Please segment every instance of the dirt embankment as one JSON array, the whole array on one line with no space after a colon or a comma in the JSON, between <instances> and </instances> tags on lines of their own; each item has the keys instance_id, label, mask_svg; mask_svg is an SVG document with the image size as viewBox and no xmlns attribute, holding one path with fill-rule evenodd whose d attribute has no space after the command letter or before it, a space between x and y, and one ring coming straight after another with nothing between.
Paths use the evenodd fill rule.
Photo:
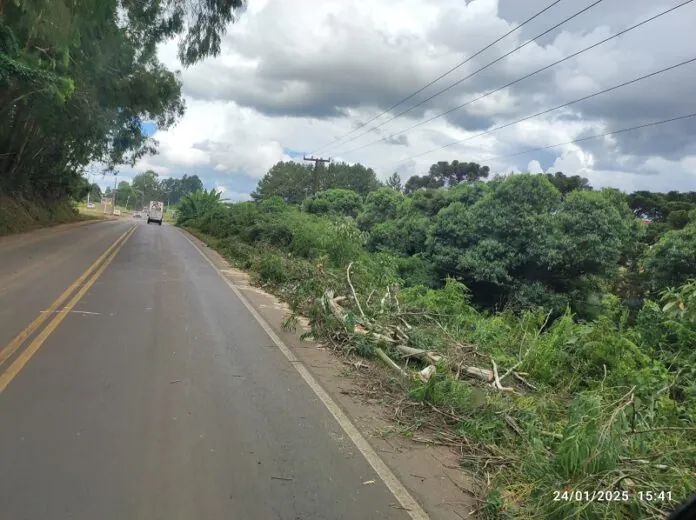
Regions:
<instances>
[{"instance_id":1,"label":"dirt embankment","mask_svg":"<svg viewBox=\"0 0 696 520\"><path fill-rule=\"evenodd\" d=\"M30 200L0 195L0 236L15 234L54 225L82 220L86 218L79 214L70 201L64 201L53 203L37 200Z\"/></svg>"}]
</instances>

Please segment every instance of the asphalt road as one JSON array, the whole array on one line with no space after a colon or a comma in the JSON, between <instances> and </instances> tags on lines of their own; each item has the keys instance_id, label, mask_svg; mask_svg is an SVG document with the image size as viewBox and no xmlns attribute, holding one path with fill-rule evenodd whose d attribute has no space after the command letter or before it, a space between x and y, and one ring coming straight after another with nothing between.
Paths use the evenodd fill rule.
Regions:
<instances>
[{"instance_id":1,"label":"asphalt road","mask_svg":"<svg viewBox=\"0 0 696 520\"><path fill-rule=\"evenodd\" d=\"M210 264L176 228L135 222L111 221L39 232L0 240L0 520L146 520L401 519L410 518L331 413ZM102 255L133 226L131 233L112 258ZM81 275L101 256L104 262L80 279Z\"/></svg>"}]
</instances>

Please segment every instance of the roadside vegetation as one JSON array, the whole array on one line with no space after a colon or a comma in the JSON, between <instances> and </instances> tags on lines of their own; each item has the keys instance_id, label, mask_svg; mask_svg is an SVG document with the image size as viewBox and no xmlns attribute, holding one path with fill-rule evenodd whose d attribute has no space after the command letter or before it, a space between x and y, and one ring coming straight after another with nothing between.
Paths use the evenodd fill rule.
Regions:
<instances>
[{"instance_id":1,"label":"roadside vegetation","mask_svg":"<svg viewBox=\"0 0 696 520\"><path fill-rule=\"evenodd\" d=\"M61 201L50 203L9 197L0 195L0 236L7 235L29 231L37 228L67 223L90 217L79 214L69 201Z\"/></svg>"},{"instance_id":2,"label":"roadside vegetation","mask_svg":"<svg viewBox=\"0 0 696 520\"><path fill-rule=\"evenodd\" d=\"M291 328L300 313L310 318L311 336L347 355L370 359L389 368L387 378L380 382L403 436L459 447L464 468L480 477L478 517L492 519L520 518L579 519L661 518L696 488L696 193L622 193L613 189L595 190L579 176L519 174L488 179L489 169L474 163L440 163L403 184L396 174L383 186L368 168L337 164L319 171L319 191L313 194L314 171L301 164L278 163L260 182L251 202L223 205L207 191L183 197L177 223L200 235L236 266L251 271L261 285L288 301L293 311L285 325Z\"/></svg>"}]
</instances>

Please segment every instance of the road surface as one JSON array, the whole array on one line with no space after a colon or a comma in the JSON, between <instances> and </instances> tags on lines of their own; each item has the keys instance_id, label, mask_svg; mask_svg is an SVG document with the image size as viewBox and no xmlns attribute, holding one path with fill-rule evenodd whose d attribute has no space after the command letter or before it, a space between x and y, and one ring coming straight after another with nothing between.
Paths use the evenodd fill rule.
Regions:
<instances>
[{"instance_id":1,"label":"road surface","mask_svg":"<svg viewBox=\"0 0 696 520\"><path fill-rule=\"evenodd\" d=\"M323 402L201 253L175 228L121 220L66 227L0 239L0 518L10 520L144 520L403 519L411 518Z\"/></svg>"}]
</instances>

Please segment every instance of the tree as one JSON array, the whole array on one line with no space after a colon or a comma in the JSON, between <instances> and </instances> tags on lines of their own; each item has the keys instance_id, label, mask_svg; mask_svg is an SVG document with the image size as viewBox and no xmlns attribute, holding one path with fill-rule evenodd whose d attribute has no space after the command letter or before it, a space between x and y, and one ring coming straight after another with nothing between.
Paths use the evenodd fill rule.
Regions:
<instances>
[{"instance_id":1,"label":"tree","mask_svg":"<svg viewBox=\"0 0 696 520\"><path fill-rule=\"evenodd\" d=\"M521 306L544 305L560 311L571 297L577 309L581 309L591 293L597 289L595 279L613 275L632 238L634 220L624 199L611 190L599 192L573 192L564 199L547 177L538 175L521 174L508 177L487 188L487 192L473 204L455 201L437 212L428 241L428 254L443 278L448 275L457 277L473 289L478 302L485 305L494 305L512 301Z\"/></svg>"},{"instance_id":2,"label":"tree","mask_svg":"<svg viewBox=\"0 0 696 520\"><path fill-rule=\"evenodd\" d=\"M312 185L313 179L311 166L290 161L285 163L281 161L273 166L271 168L259 182L256 189L251 195L253 199L258 201L275 196L281 197L285 202L292 203L300 203L308 196L312 193Z\"/></svg>"},{"instance_id":3,"label":"tree","mask_svg":"<svg viewBox=\"0 0 696 520\"><path fill-rule=\"evenodd\" d=\"M460 184L446 192L445 197L451 202L456 201L461 202L466 205L473 205L492 189L494 185L492 182L485 182L480 181L476 182L469 182Z\"/></svg>"},{"instance_id":4,"label":"tree","mask_svg":"<svg viewBox=\"0 0 696 520\"><path fill-rule=\"evenodd\" d=\"M666 218L669 212L663 194L644 191L636 191L628 196L629 207L632 209L636 217L650 220L654 222L660 221Z\"/></svg>"},{"instance_id":5,"label":"tree","mask_svg":"<svg viewBox=\"0 0 696 520\"><path fill-rule=\"evenodd\" d=\"M418 176L416 175L409 178L406 183L404 189L404 193L409 194L413 193L421 189L436 189L444 186L444 180L428 175L424 176Z\"/></svg>"},{"instance_id":6,"label":"tree","mask_svg":"<svg viewBox=\"0 0 696 520\"><path fill-rule=\"evenodd\" d=\"M147 171L133 177L132 184L133 189L142 195L142 199L146 205L150 201L157 200L162 201L163 195L158 174L152 171Z\"/></svg>"},{"instance_id":7,"label":"tree","mask_svg":"<svg viewBox=\"0 0 696 520\"><path fill-rule=\"evenodd\" d=\"M360 164L349 165L346 163L331 163L321 172L320 179L320 190L335 189L346 189L354 191L362 196L366 196L370 192L379 188L380 184L373 170Z\"/></svg>"},{"instance_id":8,"label":"tree","mask_svg":"<svg viewBox=\"0 0 696 520\"><path fill-rule=\"evenodd\" d=\"M180 180L181 188L181 193L184 194L192 193L203 190L203 183L200 178L196 175L189 176L185 174Z\"/></svg>"},{"instance_id":9,"label":"tree","mask_svg":"<svg viewBox=\"0 0 696 520\"><path fill-rule=\"evenodd\" d=\"M429 170L429 176L434 178L441 182L443 186L452 187L457 185L462 182L475 182L487 178L490 172L489 167L480 165L474 162L461 162L455 160L450 163L446 161L441 161L432 165Z\"/></svg>"},{"instance_id":10,"label":"tree","mask_svg":"<svg viewBox=\"0 0 696 520\"><path fill-rule=\"evenodd\" d=\"M443 208L447 206L451 202L444 190L436 189L430 189L424 188L408 195L403 209L407 211L413 210L427 216L434 216Z\"/></svg>"},{"instance_id":11,"label":"tree","mask_svg":"<svg viewBox=\"0 0 696 520\"><path fill-rule=\"evenodd\" d=\"M400 175L396 171L386 180L386 186L394 190L394 191L401 192L403 189L402 183Z\"/></svg>"},{"instance_id":12,"label":"tree","mask_svg":"<svg viewBox=\"0 0 696 520\"><path fill-rule=\"evenodd\" d=\"M116 204L125 206L127 210L129 204L135 203L135 192L131 184L126 181L119 181L117 189L115 195Z\"/></svg>"},{"instance_id":13,"label":"tree","mask_svg":"<svg viewBox=\"0 0 696 520\"><path fill-rule=\"evenodd\" d=\"M185 174L180 178L169 178L161 180L159 184L159 191L166 202L171 205L177 204L185 194L192 193L203 190L203 183L197 175L189 176Z\"/></svg>"},{"instance_id":14,"label":"tree","mask_svg":"<svg viewBox=\"0 0 696 520\"><path fill-rule=\"evenodd\" d=\"M94 183L90 185L89 193L90 199L93 201L99 201L102 197L102 193L101 189L99 185L95 183Z\"/></svg>"},{"instance_id":15,"label":"tree","mask_svg":"<svg viewBox=\"0 0 696 520\"><path fill-rule=\"evenodd\" d=\"M400 193L388 188L380 188L368 194L364 201L363 211L358 217L357 221L358 227L362 230L369 230L380 222L396 219L401 205L405 202L405 197Z\"/></svg>"},{"instance_id":16,"label":"tree","mask_svg":"<svg viewBox=\"0 0 696 520\"><path fill-rule=\"evenodd\" d=\"M576 175L572 176L567 176L561 172L557 172L554 174L545 174L546 177L564 196L573 191L591 191L592 189L588 179Z\"/></svg>"},{"instance_id":17,"label":"tree","mask_svg":"<svg viewBox=\"0 0 696 520\"><path fill-rule=\"evenodd\" d=\"M351 190L336 188L320 192L304 201L303 208L307 213L322 214L347 215L347 216L356 217L362 208L362 200L359 194Z\"/></svg>"},{"instance_id":18,"label":"tree","mask_svg":"<svg viewBox=\"0 0 696 520\"><path fill-rule=\"evenodd\" d=\"M657 293L669 287L676 287L682 285L692 278L696 278L696 264L694 260L696 249L696 222L678 230L672 230L665 233L652 248L648 250L643 262L649 278L651 290Z\"/></svg>"},{"instance_id":19,"label":"tree","mask_svg":"<svg viewBox=\"0 0 696 520\"><path fill-rule=\"evenodd\" d=\"M177 0L87 0L79 2L64 0L18 2L0 2L0 135L0 193L55 200L77 196L84 186L81 176L82 168L92 162L103 162L111 172L118 164L130 164L155 150L155 142L142 131L142 120L154 120L160 129L168 129L184 112L179 78L159 62L156 53L158 44L180 35L180 55L186 65L219 53L221 38L230 22L234 21L236 10L243 7L243 0L194 0L188 3Z\"/></svg>"}]
</instances>

